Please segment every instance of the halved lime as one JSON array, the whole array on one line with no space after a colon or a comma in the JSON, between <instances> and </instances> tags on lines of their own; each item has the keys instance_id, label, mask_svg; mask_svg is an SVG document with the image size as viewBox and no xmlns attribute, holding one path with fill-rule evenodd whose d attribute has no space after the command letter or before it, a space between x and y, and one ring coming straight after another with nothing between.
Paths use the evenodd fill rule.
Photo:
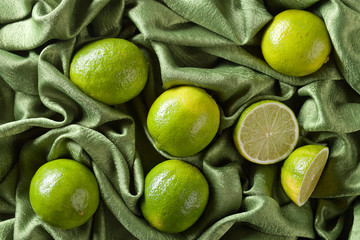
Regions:
<instances>
[{"instance_id":1,"label":"halved lime","mask_svg":"<svg viewBox=\"0 0 360 240\"><path fill-rule=\"evenodd\" d=\"M260 164L270 164L278 162L285 159L294 149L297 143L299 135L299 129L298 122L295 115L291 109L281 102L270 100L265 100L253 104L243 111L237 124L233 135L235 144L240 154L249 161Z\"/></svg>"},{"instance_id":2,"label":"halved lime","mask_svg":"<svg viewBox=\"0 0 360 240\"><path fill-rule=\"evenodd\" d=\"M299 206L304 205L311 195L315 188L319 180L328 158L329 150L327 147L319 145L307 145L296 149L296 150L289 155L289 157L285 161L281 170L281 183L285 191L289 198Z\"/></svg>"}]
</instances>

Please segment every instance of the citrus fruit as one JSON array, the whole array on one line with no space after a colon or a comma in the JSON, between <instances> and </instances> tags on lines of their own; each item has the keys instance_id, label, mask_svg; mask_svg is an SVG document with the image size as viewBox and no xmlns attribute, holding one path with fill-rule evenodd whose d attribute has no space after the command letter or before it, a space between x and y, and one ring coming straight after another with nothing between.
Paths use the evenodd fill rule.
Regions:
<instances>
[{"instance_id":1,"label":"citrus fruit","mask_svg":"<svg viewBox=\"0 0 360 240\"><path fill-rule=\"evenodd\" d=\"M99 200L99 194L98 185L94 175L90 170L80 163L69 159L57 159L49 162L41 166L36 172L31 181L29 193L30 202L35 213L52 226L67 229L78 227L88 221L95 212L98 206Z\"/></svg>"},{"instance_id":2,"label":"citrus fruit","mask_svg":"<svg viewBox=\"0 0 360 240\"><path fill-rule=\"evenodd\" d=\"M134 44L124 39L111 38L107 38L90 43L81 48L74 56L70 65L70 78L73 83L85 93L97 100L110 105L118 104L126 102L138 95L146 85L148 72L148 64L141 50Z\"/></svg>"},{"instance_id":3,"label":"citrus fruit","mask_svg":"<svg viewBox=\"0 0 360 240\"><path fill-rule=\"evenodd\" d=\"M235 127L233 138L238 151L243 157L252 162L262 164L269 164L278 162L285 159L293 150L297 143L299 135L299 126L295 115L291 109L281 102L269 100L264 100L253 104L246 108L241 115Z\"/></svg>"},{"instance_id":4,"label":"citrus fruit","mask_svg":"<svg viewBox=\"0 0 360 240\"><path fill-rule=\"evenodd\" d=\"M215 136L218 130L220 122L220 112L216 102L206 91L200 88L191 86L180 86L168 90L162 93L153 103L148 113L147 122L148 131L153 139L157 148L177 157L186 157L197 153L204 149L212 140Z\"/></svg>"},{"instance_id":5,"label":"citrus fruit","mask_svg":"<svg viewBox=\"0 0 360 240\"><path fill-rule=\"evenodd\" d=\"M206 207L209 195L209 187L206 179L202 173L195 166L180 160L167 160L155 166L147 175L145 179L145 185L144 194L141 200L140 205L143 214L146 220L155 228L161 231L169 233L177 233L186 230L196 222L202 214Z\"/></svg>"},{"instance_id":6,"label":"citrus fruit","mask_svg":"<svg viewBox=\"0 0 360 240\"><path fill-rule=\"evenodd\" d=\"M274 69L281 73L291 76L304 76L312 73L318 70L322 65L328 61L328 57L331 51L331 42L325 24L321 18L310 12L302 10L291 9L282 12L275 16L266 28L261 43L261 47L263 55L267 63Z\"/></svg>"},{"instance_id":7,"label":"citrus fruit","mask_svg":"<svg viewBox=\"0 0 360 240\"><path fill-rule=\"evenodd\" d=\"M281 170L281 183L286 193L292 201L298 205L298 206L302 206L308 200L315 188L321 175L327 161L329 150L328 148L320 145L306 145L297 149L289 155L289 157L285 160Z\"/></svg>"}]
</instances>

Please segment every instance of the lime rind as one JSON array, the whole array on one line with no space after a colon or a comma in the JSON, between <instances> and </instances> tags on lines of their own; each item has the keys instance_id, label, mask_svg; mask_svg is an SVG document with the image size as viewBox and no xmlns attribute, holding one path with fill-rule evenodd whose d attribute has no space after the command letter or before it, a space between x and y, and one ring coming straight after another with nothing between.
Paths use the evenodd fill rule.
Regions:
<instances>
[{"instance_id":1,"label":"lime rind","mask_svg":"<svg viewBox=\"0 0 360 240\"><path fill-rule=\"evenodd\" d=\"M218 131L220 123L220 110L215 100L203 89L193 86L178 86L165 91L155 100L151 106L147 116L147 129L150 136L153 141L155 146L160 153L167 157L188 157L196 154L203 150L212 142Z\"/></svg>"},{"instance_id":2,"label":"lime rind","mask_svg":"<svg viewBox=\"0 0 360 240\"><path fill-rule=\"evenodd\" d=\"M36 172L31 180L29 190L29 195L30 203L35 213L42 219L50 225L64 229L69 229L79 227L88 221L97 210L99 203L99 186L93 172L81 163L71 159L57 159L48 162L41 166Z\"/></svg>"},{"instance_id":3,"label":"lime rind","mask_svg":"<svg viewBox=\"0 0 360 240\"><path fill-rule=\"evenodd\" d=\"M331 52L332 44L324 21L316 15L310 12L304 10L288 9L276 15L271 22L265 29L261 42L261 49L265 60L272 68L281 73L286 75L299 77L308 75L315 72L321 68Z\"/></svg>"},{"instance_id":4,"label":"lime rind","mask_svg":"<svg viewBox=\"0 0 360 240\"><path fill-rule=\"evenodd\" d=\"M329 148L325 147L314 157L314 158L306 171L300 187L300 188L297 205L300 206L304 205L310 197L313 192L314 191L319 180L322 174L322 173L327 161L329 153Z\"/></svg>"},{"instance_id":5,"label":"lime rind","mask_svg":"<svg viewBox=\"0 0 360 240\"><path fill-rule=\"evenodd\" d=\"M176 233L183 232L197 222L205 210L208 203L209 195L209 186L206 178L200 170L191 164L181 160L171 159L162 162L155 166L145 177L144 194L141 199L140 204L140 208L143 215L150 225L162 232L169 233Z\"/></svg>"},{"instance_id":6,"label":"lime rind","mask_svg":"<svg viewBox=\"0 0 360 240\"><path fill-rule=\"evenodd\" d=\"M244 111L239 120L239 124L235 130L235 144L242 156L252 162L260 164L270 164L278 162L285 159L294 149L297 143L299 135L299 129L298 122L295 115L291 109L283 103L271 100L264 100L250 106ZM261 109L275 107L277 111L269 123L269 120L268 122L270 111ZM280 111L285 111L285 114L281 114L283 116L287 115L291 117L286 117L280 121ZM293 127L286 129L280 129L289 124ZM244 141L242 135L249 139L248 135L251 136L249 141ZM288 143L289 138L285 136L293 136ZM253 117L256 119L254 123ZM271 129L277 132L270 131Z\"/></svg>"},{"instance_id":7,"label":"lime rind","mask_svg":"<svg viewBox=\"0 0 360 240\"><path fill-rule=\"evenodd\" d=\"M69 75L70 80L83 92L89 96L103 103L110 105L115 105L124 103L136 97L143 90L147 83L149 66L144 54L138 46L128 40L117 38L105 38L100 40L94 41L86 45L77 51L73 57L70 64Z\"/></svg>"}]
</instances>

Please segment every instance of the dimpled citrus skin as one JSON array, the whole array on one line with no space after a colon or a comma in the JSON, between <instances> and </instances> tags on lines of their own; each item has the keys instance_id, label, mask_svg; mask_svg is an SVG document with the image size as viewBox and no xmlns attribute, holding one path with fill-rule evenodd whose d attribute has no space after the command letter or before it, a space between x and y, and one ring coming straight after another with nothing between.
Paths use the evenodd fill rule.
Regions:
<instances>
[{"instance_id":1,"label":"dimpled citrus skin","mask_svg":"<svg viewBox=\"0 0 360 240\"><path fill-rule=\"evenodd\" d=\"M70 80L76 85L85 93L97 100L104 103L111 105L123 103L129 101L140 93L146 85L148 72L148 64L142 52L135 44L123 39L111 38L107 38L90 43L81 48L74 56L70 65Z\"/></svg>"},{"instance_id":2,"label":"dimpled citrus skin","mask_svg":"<svg viewBox=\"0 0 360 240\"><path fill-rule=\"evenodd\" d=\"M181 157L189 156L197 153L204 149L212 140L215 136L218 130L220 122L220 111L214 99L204 90L200 88L189 86L180 86L168 90L161 94L153 103L149 111L147 119L147 124L148 130L154 141L158 149L165 151L174 156Z\"/></svg>"},{"instance_id":3,"label":"dimpled citrus skin","mask_svg":"<svg viewBox=\"0 0 360 240\"><path fill-rule=\"evenodd\" d=\"M161 231L169 233L176 233L184 231L194 224L199 218L205 210L209 196L209 187L206 179L200 171L195 167L187 163L180 160L167 160L154 167L147 175L145 179L145 189L140 206L143 214L145 218L152 226Z\"/></svg>"},{"instance_id":4,"label":"dimpled citrus skin","mask_svg":"<svg viewBox=\"0 0 360 240\"><path fill-rule=\"evenodd\" d=\"M57 159L49 162L41 166L32 178L29 192L30 202L34 211L46 222L53 226L65 229L75 228L87 222L95 212L99 203L99 191L96 179L91 171L82 164L70 159Z\"/></svg>"},{"instance_id":5,"label":"dimpled citrus skin","mask_svg":"<svg viewBox=\"0 0 360 240\"><path fill-rule=\"evenodd\" d=\"M312 73L318 70L326 62L331 51L331 42L325 25L322 19L312 13L302 10L291 9L282 12L275 16L268 26L266 27L261 44L262 53L267 63L274 69L281 73L291 76L304 76Z\"/></svg>"}]
</instances>

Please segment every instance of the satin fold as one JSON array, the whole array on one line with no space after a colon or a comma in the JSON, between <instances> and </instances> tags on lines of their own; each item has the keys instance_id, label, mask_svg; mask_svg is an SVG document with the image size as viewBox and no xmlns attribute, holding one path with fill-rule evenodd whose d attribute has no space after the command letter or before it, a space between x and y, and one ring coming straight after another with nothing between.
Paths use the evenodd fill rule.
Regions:
<instances>
[{"instance_id":1,"label":"satin fold","mask_svg":"<svg viewBox=\"0 0 360 240\"><path fill-rule=\"evenodd\" d=\"M360 11L358 0L298 1L266 0L201 0L197 1L149 0L40 0L6 0L0 2L0 239L223 239L360 239L360 183L360 117L360 27ZM165 90L180 85L191 85L203 88L216 100L221 112L220 128L210 145L198 154L181 159L198 167L208 180L210 188L209 203L202 217L189 229L179 234L166 234L153 229L142 216L138 203L144 192L144 177L151 168L160 162L174 157L157 149L146 128L146 115L153 101ZM322 144L329 147L330 154L322 176L311 198L303 207L296 206L286 195L280 184L281 163L265 166L253 164L242 158L237 151L232 138L234 127L244 108L264 98L284 102L293 110L299 121L301 136L297 146L308 144ZM96 101L79 90L69 79L69 67L73 54L88 42L109 37L125 38L141 48L150 66L147 84L139 96L124 104L109 106ZM93 171L99 184L101 196L99 208L90 221L76 229L64 230L52 227L41 220L32 210L28 195L31 178L41 165L56 158L71 158L82 163ZM333 46L329 61L318 71L306 77L289 77L275 71L265 61L261 54L260 43L263 30L277 12L289 8L305 9L316 14L325 21Z\"/></svg>"}]
</instances>

